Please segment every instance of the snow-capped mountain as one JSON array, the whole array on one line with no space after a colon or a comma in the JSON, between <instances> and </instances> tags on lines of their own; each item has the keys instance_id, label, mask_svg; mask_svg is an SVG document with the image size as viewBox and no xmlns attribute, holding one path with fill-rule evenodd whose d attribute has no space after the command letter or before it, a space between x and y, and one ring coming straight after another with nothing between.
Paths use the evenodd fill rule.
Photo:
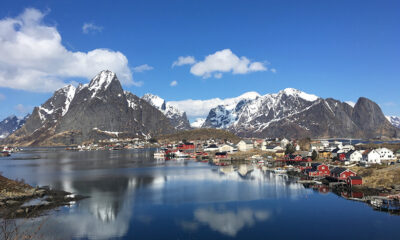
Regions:
<instances>
[{"instance_id":1,"label":"snow-capped mountain","mask_svg":"<svg viewBox=\"0 0 400 240\"><path fill-rule=\"evenodd\" d=\"M0 122L0 139L6 137L23 126L24 125L26 120L29 116L29 114L23 118L19 118L14 115L10 116L6 118Z\"/></svg>"},{"instance_id":2,"label":"snow-capped mountain","mask_svg":"<svg viewBox=\"0 0 400 240\"><path fill-rule=\"evenodd\" d=\"M400 128L400 117L396 116L386 116L386 117L390 123L394 126L398 128Z\"/></svg>"},{"instance_id":3,"label":"snow-capped mountain","mask_svg":"<svg viewBox=\"0 0 400 240\"><path fill-rule=\"evenodd\" d=\"M147 93L141 98L146 101L159 110L169 119L170 119L171 123L175 128L179 130L183 130L190 129L190 124L188 120L185 112L180 110L176 107L170 104L160 97L156 95L151 94Z\"/></svg>"},{"instance_id":4,"label":"snow-capped mountain","mask_svg":"<svg viewBox=\"0 0 400 240\"><path fill-rule=\"evenodd\" d=\"M192 128L201 128L206 120L206 118L196 118L195 121L190 124Z\"/></svg>"},{"instance_id":5,"label":"snow-capped mountain","mask_svg":"<svg viewBox=\"0 0 400 240\"><path fill-rule=\"evenodd\" d=\"M91 80L89 84L81 84L76 88L71 85L66 86L56 91L45 103L38 107L35 107L31 115L26 121L23 127L6 138L6 142L28 145L78 144L84 141L93 140L107 139L111 137L147 137L164 133L170 133L174 131L168 119L157 109L147 102L127 91L124 92L120 83L115 73L107 70L101 72Z\"/></svg>"},{"instance_id":6,"label":"snow-capped mountain","mask_svg":"<svg viewBox=\"0 0 400 240\"><path fill-rule=\"evenodd\" d=\"M374 137L382 135L388 135L395 136L397 132L386 119L378 105L365 98L360 98L353 108L348 104L330 98L324 99L318 97L292 88L288 88L274 94L268 94L251 99L243 99L235 104L230 104L220 105L210 110L206 120L202 127L220 128L227 129L239 135L244 136L273 137L347 137Z\"/></svg>"}]
</instances>

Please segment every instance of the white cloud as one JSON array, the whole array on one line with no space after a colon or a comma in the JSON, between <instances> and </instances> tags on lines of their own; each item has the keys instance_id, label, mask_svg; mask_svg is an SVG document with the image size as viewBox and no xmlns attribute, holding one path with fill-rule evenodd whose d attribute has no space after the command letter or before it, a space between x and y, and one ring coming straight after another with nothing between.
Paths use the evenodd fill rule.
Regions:
<instances>
[{"instance_id":1,"label":"white cloud","mask_svg":"<svg viewBox=\"0 0 400 240\"><path fill-rule=\"evenodd\" d=\"M175 80L171 82L170 85L171 86L175 86L179 83Z\"/></svg>"},{"instance_id":2,"label":"white cloud","mask_svg":"<svg viewBox=\"0 0 400 240\"><path fill-rule=\"evenodd\" d=\"M19 117L22 117L27 115L27 114L32 112L33 108L32 106L26 106L22 104L17 104L19 105L14 106L14 108L17 112Z\"/></svg>"},{"instance_id":3,"label":"white cloud","mask_svg":"<svg viewBox=\"0 0 400 240\"><path fill-rule=\"evenodd\" d=\"M218 51L213 54L209 55L202 61L198 62L191 67L190 72L197 76L201 76L205 78L211 77L212 73L217 73L217 75L213 75L219 77L218 73L225 72L231 72L234 74L244 74L252 72L261 71L267 71L267 68L264 63L260 62L252 62L247 58L243 56L239 58L238 56L233 53L230 49L223 49L225 50Z\"/></svg>"},{"instance_id":4,"label":"white cloud","mask_svg":"<svg viewBox=\"0 0 400 240\"><path fill-rule=\"evenodd\" d=\"M87 52L75 52L67 50L62 44L61 37L55 26L49 26L43 23L44 14L38 10L34 9L26 9L22 14L14 18L5 18L0 20L0 87L5 87L30 91L43 92L49 92L65 85L66 79L73 77L81 77L90 79L102 70L107 69L114 71L123 84L135 84L132 78L132 73L128 66L128 59L120 52L104 49L97 49Z\"/></svg>"},{"instance_id":5,"label":"white cloud","mask_svg":"<svg viewBox=\"0 0 400 240\"><path fill-rule=\"evenodd\" d=\"M103 27L96 25L92 23L84 23L82 27L82 32L86 34L91 33L101 32L103 29Z\"/></svg>"},{"instance_id":6,"label":"white cloud","mask_svg":"<svg viewBox=\"0 0 400 240\"><path fill-rule=\"evenodd\" d=\"M194 57L192 56L187 56L185 57L181 56L177 58L179 59L175 61L174 61L172 65L172 67L186 65L191 65L195 63L196 63L196 61Z\"/></svg>"},{"instance_id":7,"label":"white cloud","mask_svg":"<svg viewBox=\"0 0 400 240\"><path fill-rule=\"evenodd\" d=\"M355 102L351 101L345 101L345 103L346 103L352 107L354 108L355 104Z\"/></svg>"},{"instance_id":8,"label":"white cloud","mask_svg":"<svg viewBox=\"0 0 400 240\"><path fill-rule=\"evenodd\" d=\"M203 118L207 117L208 114L211 109L216 107L219 105L230 105L232 106L237 104L240 100L245 99L255 99L259 94L255 92L248 92L234 98L229 98L223 99L217 98L202 100L196 100L190 99L178 101L169 101L169 104L175 106L179 109L186 112L187 116L190 118L195 118L199 117Z\"/></svg>"},{"instance_id":9,"label":"white cloud","mask_svg":"<svg viewBox=\"0 0 400 240\"><path fill-rule=\"evenodd\" d=\"M222 73L215 73L214 76L214 78L218 79L222 78Z\"/></svg>"},{"instance_id":10,"label":"white cloud","mask_svg":"<svg viewBox=\"0 0 400 240\"><path fill-rule=\"evenodd\" d=\"M144 65L137 66L133 68L133 71L136 72L142 72L152 70L155 68L151 66L150 66L147 64L142 64Z\"/></svg>"}]
</instances>

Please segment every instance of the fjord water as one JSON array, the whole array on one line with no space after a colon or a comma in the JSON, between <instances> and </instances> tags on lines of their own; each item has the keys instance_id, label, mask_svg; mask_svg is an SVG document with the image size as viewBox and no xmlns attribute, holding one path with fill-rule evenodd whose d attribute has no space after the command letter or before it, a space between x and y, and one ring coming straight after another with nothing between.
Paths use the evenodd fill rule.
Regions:
<instances>
[{"instance_id":1,"label":"fjord water","mask_svg":"<svg viewBox=\"0 0 400 240\"><path fill-rule=\"evenodd\" d=\"M347 200L332 193L322 194L291 181L287 176L264 172L256 168L244 177L230 167L221 168L193 161L158 161L154 159L150 150L68 152L61 149L50 149L32 149L12 155L17 160L1 158L0 163L0 170L6 177L23 179L31 185L46 185L78 194L91 196L70 207L63 207L40 218L31 220L26 224L39 224L44 222L42 230L42 238L57 239L215 239L342 239L399 239L400 217L381 212L375 211L366 204Z\"/></svg>"}]
</instances>

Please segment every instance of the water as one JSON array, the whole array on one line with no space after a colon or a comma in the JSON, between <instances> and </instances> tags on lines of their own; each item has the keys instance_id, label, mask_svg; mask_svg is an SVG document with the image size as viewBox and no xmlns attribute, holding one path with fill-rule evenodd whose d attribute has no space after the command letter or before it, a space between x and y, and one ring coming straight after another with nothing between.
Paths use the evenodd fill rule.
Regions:
<instances>
[{"instance_id":1,"label":"water","mask_svg":"<svg viewBox=\"0 0 400 240\"><path fill-rule=\"evenodd\" d=\"M31 185L45 185L83 195L90 195L89 199L82 200L72 207L63 207L40 218L28 221L25 225L42 225L42 239L183 239L341 239L345 236L350 239L400 239L400 234L397 229L400 223L400 217L386 213L375 211L366 204L347 200L332 193L323 194L293 182L286 176L261 171L256 168L244 177L230 167L221 168L191 161L157 161L153 159L151 151L141 150L78 152L69 152L58 149L33 149L26 152L14 154L13 157L24 160L0 159L0 170L6 177L23 179ZM25 160L30 157L41 159Z\"/></svg>"}]
</instances>

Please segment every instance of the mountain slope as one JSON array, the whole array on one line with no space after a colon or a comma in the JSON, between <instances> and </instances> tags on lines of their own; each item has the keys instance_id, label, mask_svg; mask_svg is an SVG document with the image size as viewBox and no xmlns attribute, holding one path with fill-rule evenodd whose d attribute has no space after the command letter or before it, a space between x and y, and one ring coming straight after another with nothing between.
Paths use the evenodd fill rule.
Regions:
<instances>
[{"instance_id":1,"label":"mountain slope","mask_svg":"<svg viewBox=\"0 0 400 240\"><path fill-rule=\"evenodd\" d=\"M0 122L0 139L7 137L9 135L20 128L24 125L26 120L29 116L30 115L28 115L23 118L19 118L14 115L13 115L6 118Z\"/></svg>"},{"instance_id":2,"label":"mountain slope","mask_svg":"<svg viewBox=\"0 0 400 240\"><path fill-rule=\"evenodd\" d=\"M325 99L290 88L287 88L275 94L269 94L252 99L243 99L234 106L221 105L215 108L211 109L205 122L202 127L207 127L227 129L241 136L272 137L291 137L295 138L308 137L355 137L370 138L380 136L384 136L393 137L398 136L398 131L388 122L377 104L365 98L360 98L353 108L349 104L341 102L331 98Z\"/></svg>"},{"instance_id":3,"label":"mountain slope","mask_svg":"<svg viewBox=\"0 0 400 240\"><path fill-rule=\"evenodd\" d=\"M398 128L400 128L400 117L396 116L386 116L387 120L394 126Z\"/></svg>"},{"instance_id":4,"label":"mountain slope","mask_svg":"<svg viewBox=\"0 0 400 240\"><path fill-rule=\"evenodd\" d=\"M122 87L116 75L110 71L101 71L89 84L79 85L76 89L70 85L60 89L55 92L52 97L39 107L35 108L24 126L6 139L8 142L25 145L52 145L57 144L61 145L76 144L86 141L93 141L115 137L148 137L155 135L166 133L170 133L174 131L168 120L160 111L131 93L123 91Z\"/></svg>"},{"instance_id":5,"label":"mountain slope","mask_svg":"<svg viewBox=\"0 0 400 240\"><path fill-rule=\"evenodd\" d=\"M178 130L186 130L191 128L185 112L184 112L180 110L176 107L171 105L163 99L158 96L151 94L146 94L141 98L146 101L159 110L169 119L172 125L173 126Z\"/></svg>"}]
</instances>

